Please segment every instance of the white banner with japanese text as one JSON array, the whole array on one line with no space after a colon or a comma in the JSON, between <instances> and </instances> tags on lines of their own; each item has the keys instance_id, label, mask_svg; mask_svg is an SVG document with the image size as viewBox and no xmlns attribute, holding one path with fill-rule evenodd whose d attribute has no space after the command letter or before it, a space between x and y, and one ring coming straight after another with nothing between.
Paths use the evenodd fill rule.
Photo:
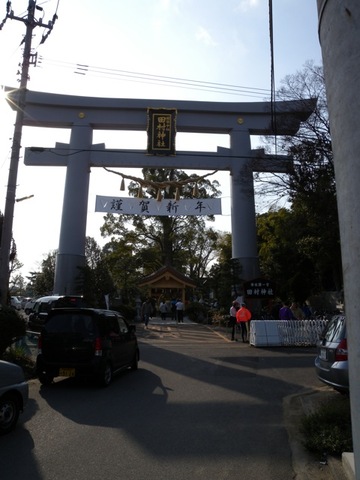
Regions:
<instances>
[{"instance_id":1,"label":"white banner with japanese text","mask_svg":"<svg viewBox=\"0 0 360 480\"><path fill-rule=\"evenodd\" d=\"M182 199L178 200L168 199L163 199L159 201L155 199L144 198L122 197L96 196L96 200L95 211L108 213L142 215L154 216L209 215L217 215L221 214L221 199L206 198L202 199Z\"/></svg>"}]
</instances>

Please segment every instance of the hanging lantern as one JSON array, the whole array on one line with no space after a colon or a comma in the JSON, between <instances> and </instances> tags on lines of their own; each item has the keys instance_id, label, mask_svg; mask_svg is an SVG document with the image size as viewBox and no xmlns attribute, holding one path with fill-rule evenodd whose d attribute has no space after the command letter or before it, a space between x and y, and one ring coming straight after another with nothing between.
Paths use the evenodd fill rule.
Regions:
<instances>
[{"instance_id":1,"label":"hanging lantern","mask_svg":"<svg viewBox=\"0 0 360 480\"><path fill-rule=\"evenodd\" d=\"M124 178L122 178L120 187L120 191L125 191L125 183Z\"/></svg>"}]
</instances>

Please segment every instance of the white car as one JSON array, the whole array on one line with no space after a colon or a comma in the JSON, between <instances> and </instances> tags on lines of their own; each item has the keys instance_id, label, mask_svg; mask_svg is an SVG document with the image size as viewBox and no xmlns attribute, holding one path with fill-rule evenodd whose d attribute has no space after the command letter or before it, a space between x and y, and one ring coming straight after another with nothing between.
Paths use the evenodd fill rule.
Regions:
<instances>
[{"instance_id":1,"label":"white car","mask_svg":"<svg viewBox=\"0 0 360 480\"><path fill-rule=\"evenodd\" d=\"M34 306L37 299L33 298L35 299L29 299L26 303L24 307L24 310L27 315L29 315L32 311Z\"/></svg>"},{"instance_id":2,"label":"white car","mask_svg":"<svg viewBox=\"0 0 360 480\"><path fill-rule=\"evenodd\" d=\"M25 306L27 302L31 300L31 298L29 297L22 297L21 299L21 303L22 309L25 309Z\"/></svg>"},{"instance_id":3,"label":"white car","mask_svg":"<svg viewBox=\"0 0 360 480\"><path fill-rule=\"evenodd\" d=\"M16 296L11 296L11 307L12 307L17 310L21 310L22 309L21 302Z\"/></svg>"},{"instance_id":4,"label":"white car","mask_svg":"<svg viewBox=\"0 0 360 480\"><path fill-rule=\"evenodd\" d=\"M0 435L6 434L15 428L20 412L22 412L28 400L28 384L25 379L23 370L20 366L4 361L0 360Z\"/></svg>"}]
</instances>

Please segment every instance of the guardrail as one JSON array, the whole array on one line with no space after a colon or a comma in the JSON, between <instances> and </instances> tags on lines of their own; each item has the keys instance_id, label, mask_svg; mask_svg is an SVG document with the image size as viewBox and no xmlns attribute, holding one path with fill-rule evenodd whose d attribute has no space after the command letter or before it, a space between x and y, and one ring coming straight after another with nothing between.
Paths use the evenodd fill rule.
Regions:
<instances>
[{"instance_id":1,"label":"guardrail","mask_svg":"<svg viewBox=\"0 0 360 480\"><path fill-rule=\"evenodd\" d=\"M250 344L257 347L272 346L315 346L328 320L324 319L313 319L311 320L254 320L250 322Z\"/></svg>"}]
</instances>

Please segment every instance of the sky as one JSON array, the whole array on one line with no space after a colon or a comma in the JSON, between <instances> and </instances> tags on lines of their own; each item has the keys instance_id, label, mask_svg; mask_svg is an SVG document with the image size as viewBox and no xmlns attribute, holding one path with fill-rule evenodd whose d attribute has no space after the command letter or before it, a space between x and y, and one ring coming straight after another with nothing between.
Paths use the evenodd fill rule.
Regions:
<instances>
[{"instance_id":1,"label":"sky","mask_svg":"<svg viewBox=\"0 0 360 480\"><path fill-rule=\"evenodd\" d=\"M40 27L34 28L32 46L38 56L36 66L30 67L28 90L95 97L188 100L222 102L249 102L270 100L271 66L268 0L85 0L38 0L36 18L46 24L57 14L58 18L44 44L39 43L48 30ZM25 166L23 162L24 148L32 146L54 147L56 142L69 142L70 130L24 127L16 193L16 198L34 197L15 204L13 231L19 261L24 265L20 272L25 276L32 271L39 271L43 259L58 247L66 168ZM280 88L282 79L303 69L305 62L312 59L319 66L322 61L318 37L316 0L273 0L273 39L275 87ZM22 50L21 42L25 32L24 22L8 18L0 32L0 85L18 87ZM120 196L128 193L119 191L119 176L94 168L91 174L86 234L94 238L101 246L108 241L99 235L104 214L95 212L95 195ZM15 115L2 96L0 102L0 212L4 212ZM94 143L105 143L107 148L123 148L146 149L146 134L137 132L95 132ZM216 135L199 136L178 134L175 142L178 150L216 151L217 146L229 147L229 137ZM212 177L220 182L223 215L216 217L213 228L231 232L229 172L221 172ZM28 0L12 0L11 5L15 16L22 18L26 16ZM0 24L6 13L6 0L0 0ZM141 176L141 171L128 169L124 174ZM257 204L258 209L266 209L266 203ZM251 140L255 148L260 140L255 138Z\"/></svg>"}]
</instances>

